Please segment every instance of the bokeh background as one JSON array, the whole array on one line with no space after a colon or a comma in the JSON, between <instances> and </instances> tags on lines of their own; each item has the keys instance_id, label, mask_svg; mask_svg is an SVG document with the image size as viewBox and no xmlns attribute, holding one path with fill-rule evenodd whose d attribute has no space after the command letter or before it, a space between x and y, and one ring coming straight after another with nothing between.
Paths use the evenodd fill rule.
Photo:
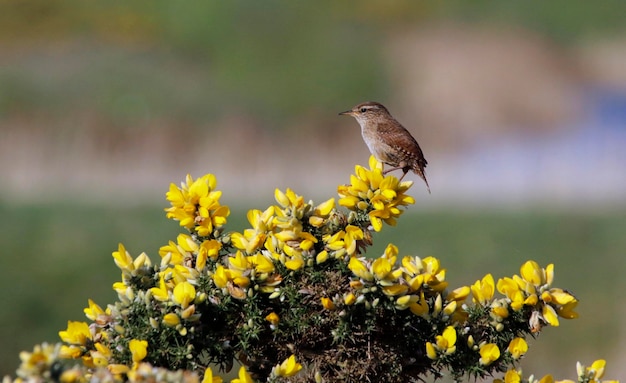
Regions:
<instances>
[{"instance_id":1,"label":"bokeh background","mask_svg":"<svg viewBox=\"0 0 626 383\"><path fill-rule=\"evenodd\" d=\"M223 202L233 208L228 229L244 229L246 209L272 205L274 188L290 188L319 202L336 195L336 185L347 182L355 164L367 164L368 154L355 121L336 114L368 99L382 102L417 137L427 157L432 196L416 176L412 193L418 202L401 218L397 227L375 235L375 255L390 241L400 246L401 253L441 258L452 286L472 283L490 271L497 278L512 275L526 259L556 264L556 285L572 290L580 300L580 318L543 331L521 366L527 374L575 378L575 363L607 358L610 378L626 378L625 282L626 248L626 4L622 1L472 1L420 2L407 0L344 2L244 1L188 3L160 1L0 1L0 345L0 375L12 374L19 363L18 353L42 341L56 341L69 320L82 320L88 297L104 306L116 298L110 286L120 278L110 255L122 241L134 257L144 250L156 261L158 248L178 235L177 223L165 220L163 211L168 183L211 172L217 176Z\"/></svg>"}]
</instances>

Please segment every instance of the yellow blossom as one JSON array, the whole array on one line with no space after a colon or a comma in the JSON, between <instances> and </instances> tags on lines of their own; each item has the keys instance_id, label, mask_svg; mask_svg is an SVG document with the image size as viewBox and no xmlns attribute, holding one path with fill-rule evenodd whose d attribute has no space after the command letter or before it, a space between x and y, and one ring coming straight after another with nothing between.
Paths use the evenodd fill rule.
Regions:
<instances>
[{"instance_id":1,"label":"yellow blossom","mask_svg":"<svg viewBox=\"0 0 626 383\"><path fill-rule=\"evenodd\" d=\"M246 370L243 366L239 368L238 378L231 380L231 383L254 383L253 379L252 378Z\"/></svg>"},{"instance_id":2,"label":"yellow blossom","mask_svg":"<svg viewBox=\"0 0 626 383\"><path fill-rule=\"evenodd\" d=\"M159 287L154 287L150 289L150 291L155 299L159 301L167 301L169 298L169 291L165 282L165 278L161 275L159 285Z\"/></svg>"},{"instance_id":3,"label":"yellow blossom","mask_svg":"<svg viewBox=\"0 0 626 383\"><path fill-rule=\"evenodd\" d=\"M326 297L321 297L321 303L323 307L327 310L333 310L335 309L335 305L331 299Z\"/></svg>"},{"instance_id":4,"label":"yellow blossom","mask_svg":"<svg viewBox=\"0 0 626 383\"><path fill-rule=\"evenodd\" d=\"M178 220L181 226L191 230L195 230L200 236L207 236L211 234L214 228L224 225L230 212L229 208L218 203L221 196L221 192L215 190L216 184L215 176L210 173L195 180L188 174L185 181L179 188L174 184L170 184L170 190L166 193L166 197L172 206L165 209L168 218Z\"/></svg>"},{"instance_id":5,"label":"yellow blossom","mask_svg":"<svg viewBox=\"0 0 626 383\"><path fill-rule=\"evenodd\" d=\"M543 305L542 314L544 320L550 325L555 327L559 326L559 322L557 313L555 309L551 306L549 305Z\"/></svg>"},{"instance_id":6,"label":"yellow blossom","mask_svg":"<svg viewBox=\"0 0 626 383\"><path fill-rule=\"evenodd\" d=\"M72 321L68 321L68 325L67 330L61 331L59 333L61 340L72 345L86 345L87 341L92 339L92 337L88 324L84 322Z\"/></svg>"},{"instance_id":7,"label":"yellow blossom","mask_svg":"<svg viewBox=\"0 0 626 383\"><path fill-rule=\"evenodd\" d=\"M427 342L426 345L426 353L429 359L436 360L438 356L437 352L434 346L431 342Z\"/></svg>"},{"instance_id":8,"label":"yellow blossom","mask_svg":"<svg viewBox=\"0 0 626 383\"><path fill-rule=\"evenodd\" d=\"M288 269L296 271L297 270L301 269L304 265L304 260L301 254L297 253L296 254L287 260L285 261L285 265Z\"/></svg>"},{"instance_id":9,"label":"yellow blossom","mask_svg":"<svg viewBox=\"0 0 626 383\"><path fill-rule=\"evenodd\" d=\"M114 375L122 375L126 374L130 372L130 367L124 364L110 364L106 367L110 373Z\"/></svg>"},{"instance_id":10,"label":"yellow blossom","mask_svg":"<svg viewBox=\"0 0 626 383\"><path fill-rule=\"evenodd\" d=\"M436 336L436 343L438 349L446 354L452 354L456 349L456 345L455 347L457 336L456 331L453 326L448 326L441 335Z\"/></svg>"},{"instance_id":11,"label":"yellow blossom","mask_svg":"<svg viewBox=\"0 0 626 383\"><path fill-rule=\"evenodd\" d=\"M506 371L503 383L520 383L522 378L522 376L520 372L514 369L513 369ZM497 379L496 382L502 382L502 380Z\"/></svg>"},{"instance_id":12,"label":"yellow blossom","mask_svg":"<svg viewBox=\"0 0 626 383\"><path fill-rule=\"evenodd\" d=\"M535 261L526 261L520 269L520 273L523 279L529 283L535 286L540 286L546 284L548 280L546 271L541 268ZM548 265L548 269L549 267L553 272L553 265Z\"/></svg>"},{"instance_id":13,"label":"yellow blossom","mask_svg":"<svg viewBox=\"0 0 626 383\"><path fill-rule=\"evenodd\" d=\"M598 380L602 378L604 375L605 368L606 364L605 360L600 359L593 362L591 366L586 368L586 371L589 377L594 380Z\"/></svg>"},{"instance_id":14,"label":"yellow blossom","mask_svg":"<svg viewBox=\"0 0 626 383\"><path fill-rule=\"evenodd\" d=\"M516 360L520 358L528 351L528 347L527 343L523 338L517 337L510 342L507 350L512 356Z\"/></svg>"},{"instance_id":15,"label":"yellow blossom","mask_svg":"<svg viewBox=\"0 0 626 383\"><path fill-rule=\"evenodd\" d=\"M577 305L579 301L575 300L562 306L558 308L557 312L560 317L567 319L573 319L578 318L578 313L577 313L573 311Z\"/></svg>"},{"instance_id":16,"label":"yellow blossom","mask_svg":"<svg viewBox=\"0 0 626 383\"><path fill-rule=\"evenodd\" d=\"M127 270L131 271L135 269L132 257L130 255L126 250L123 244L119 243L118 246L118 251L112 253L113 258L115 263L119 268L123 270Z\"/></svg>"},{"instance_id":17,"label":"yellow blossom","mask_svg":"<svg viewBox=\"0 0 626 383\"><path fill-rule=\"evenodd\" d=\"M389 260L383 257L379 257L373 262L372 266L372 270L373 274L376 279L381 280L385 278L391 271L392 265Z\"/></svg>"},{"instance_id":18,"label":"yellow blossom","mask_svg":"<svg viewBox=\"0 0 626 383\"><path fill-rule=\"evenodd\" d=\"M500 351L496 344L492 343L488 343L481 346L479 352L481 357L480 362L481 365L488 365L500 358Z\"/></svg>"},{"instance_id":19,"label":"yellow blossom","mask_svg":"<svg viewBox=\"0 0 626 383\"><path fill-rule=\"evenodd\" d=\"M213 376L213 372L210 367L207 367L204 374L203 378L202 383L223 383L223 379L221 377L217 376Z\"/></svg>"},{"instance_id":20,"label":"yellow blossom","mask_svg":"<svg viewBox=\"0 0 626 383\"><path fill-rule=\"evenodd\" d=\"M265 319L273 325L276 326L279 322L280 318L279 317L275 312L272 312L266 316Z\"/></svg>"},{"instance_id":21,"label":"yellow blossom","mask_svg":"<svg viewBox=\"0 0 626 383\"><path fill-rule=\"evenodd\" d=\"M88 307L84 309L84 312L87 318L93 321L95 321L97 317L101 315L105 315L105 311L91 299L88 299ZM108 308L106 313L110 313L109 309Z\"/></svg>"},{"instance_id":22,"label":"yellow blossom","mask_svg":"<svg viewBox=\"0 0 626 383\"><path fill-rule=\"evenodd\" d=\"M253 256L251 256L250 261L254 266L255 270L260 273L272 273L275 269L274 264L270 258L262 253L258 253Z\"/></svg>"},{"instance_id":23,"label":"yellow blossom","mask_svg":"<svg viewBox=\"0 0 626 383\"><path fill-rule=\"evenodd\" d=\"M351 257L347 267L358 277L366 281L373 281L373 276L369 269L369 268L366 264L366 259Z\"/></svg>"},{"instance_id":24,"label":"yellow blossom","mask_svg":"<svg viewBox=\"0 0 626 383\"><path fill-rule=\"evenodd\" d=\"M447 295L446 298L447 301L452 301L463 302L467 297L471 291L470 287L468 286L463 286L454 290Z\"/></svg>"},{"instance_id":25,"label":"yellow blossom","mask_svg":"<svg viewBox=\"0 0 626 383\"><path fill-rule=\"evenodd\" d=\"M355 168L356 175L350 176L350 185L346 186L341 186L337 189L340 196L338 204L352 210L358 210L368 213L371 225L375 231L380 231L382 227L383 222L391 225L395 225L396 219L403 211L398 207L409 205L415 202L413 198L403 193L412 185L412 182L400 183L397 178L391 175L383 178L382 171L382 164L375 159L372 155L370 158L370 169L366 169L358 164Z\"/></svg>"},{"instance_id":26,"label":"yellow blossom","mask_svg":"<svg viewBox=\"0 0 626 383\"><path fill-rule=\"evenodd\" d=\"M226 268L221 265L218 265L213 275L213 278L214 282L218 288L225 288L227 285L229 278L228 272Z\"/></svg>"},{"instance_id":27,"label":"yellow blossom","mask_svg":"<svg viewBox=\"0 0 626 383\"><path fill-rule=\"evenodd\" d=\"M423 292L422 292L418 301L414 303L409 305L409 308L413 314L424 317L427 317L429 314L429 309L430 309L427 301L424 296Z\"/></svg>"},{"instance_id":28,"label":"yellow blossom","mask_svg":"<svg viewBox=\"0 0 626 383\"><path fill-rule=\"evenodd\" d=\"M174 313L168 313L164 315L163 320L163 321L167 326L174 327L180 324L180 319L178 315Z\"/></svg>"},{"instance_id":29,"label":"yellow blossom","mask_svg":"<svg viewBox=\"0 0 626 383\"><path fill-rule=\"evenodd\" d=\"M523 291L515 280L511 278L506 277L498 280L497 287L498 291L503 294L511 301L510 306L514 311L519 311L523 307L525 299Z\"/></svg>"},{"instance_id":30,"label":"yellow blossom","mask_svg":"<svg viewBox=\"0 0 626 383\"><path fill-rule=\"evenodd\" d=\"M191 302L195 299L196 291L194 286L190 282L185 281L185 282L178 283L175 287L173 291L173 295L172 300L174 303L178 304L184 309L188 307Z\"/></svg>"},{"instance_id":31,"label":"yellow blossom","mask_svg":"<svg viewBox=\"0 0 626 383\"><path fill-rule=\"evenodd\" d=\"M471 290L474 302L484 305L488 304L492 300L495 289L495 285L493 277L491 274L487 274L482 280L477 281L471 286Z\"/></svg>"},{"instance_id":32,"label":"yellow blossom","mask_svg":"<svg viewBox=\"0 0 626 383\"><path fill-rule=\"evenodd\" d=\"M357 298L356 295L352 293L348 293L348 294L344 296L344 303L349 306L355 303Z\"/></svg>"},{"instance_id":33,"label":"yellow blossom","mask_svg":"<svg viewBox=\"0 0 626 383\"><path fill-rule=\"evenodd\" d=\"M147 352L148 342L144 340L131 339L128 346L132 356L132 361L135 363L139 362L147 356Z\"/></svg>"},{"instance_id":34,"label":"yellow blossom","mask_svg":"<svg viewBox=\"0 0 626 383\"><path fill-rule=\"evenodd\" d=\"M328 251L324 250L322 251L316 255L316 262L317 264L321 264L327 261L329 256Z\"/></svg>"},{"instance_id":35,"label":"yellow blossom","mask_svg":"<svg viewBox=\"0 0 626 383\"><path fill-rule=\"evenodd\" d=\"M99 342L93 344L96 349L89 352L93 362L94 367L100 367L107 366L110 358L112 354L108 347Z\"/></svg>"},{"instance_id":36,"label":"yellow blossom","mask_svg":"<svg viewBox=\"0 0 626 383\"><path fill-rule=\"evenodd\" d=\"M296 362L295 355L291 355L291 356L280 364L275 367L274 370L277 376L284 377L290 377L295 375L302 369L302 365L300 363Z\"/></svg>"},{"instance_id":37,"label":"yellow blossom","mask_svg":"<svg viewBox=\"0 0 626 383\"><path fill-rule=\"evenodd\" d=\"M446 355L450 355L456 351L456 344L457 336L456 331L453 326L449 326L444 329L442 334L436 336L435 343L427 342L426 345L426 352L428 357L433 360L437 359L440 354Z\"/></svg>"},{"instance_id":38,"label":"yellow blossom","mask_svg":"<svg viewBox=\"0 0 626 383\"><path fill-rule=\"evenodd\" d=\"M68 383L83 382L86 380L83 371L77 368L70 368L72 369L67 369L63 371L58 379L59 383Z\"/></svg>"},{"instance_id":39,"label":"yellow blossom","mask_svg":"<svg viewBox=\"0 0 626 383\"><path fill-rule=\"evenodd\" d=\"M19 356L21 363L19 371L28 371L39 370L43 367L50 367L58 357L65 358L78 358L80 355L80 349L78 349L78 355L72 356L68 356L62 352L61 348L69 346L44 343L35 345L32 352L22 351Z\"/></svg>"}]
</instances>

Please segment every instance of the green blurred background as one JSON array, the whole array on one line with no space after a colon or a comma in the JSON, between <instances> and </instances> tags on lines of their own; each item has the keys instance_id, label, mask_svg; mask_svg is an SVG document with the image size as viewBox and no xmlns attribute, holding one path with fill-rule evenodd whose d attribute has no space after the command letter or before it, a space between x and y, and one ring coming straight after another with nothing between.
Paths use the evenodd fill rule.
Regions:
<instances>
[{"instance_id":1,"label":"green blurred background","mask_svg":"<svg viewBox=\"0 0 626 383\"><path fill-rule=\"evenodd\" d=\"M0 291L0 375L13 374L21 352L42 341L55 342L68 320L82 320L88 297L103 306L115 299L111 285L120 278L110 255L122 241L134 257L144 250L156 262L159 248L180 233L176 223L165 220L163 211L168 184L210 172L216 174L224 203L232 207L228 229L244 229L246 209L273 204L273 189L288 187L319 202L336 195L336 185L347 182L355 164L367 164L368 153L355 122L336 114L366 100L382 101L419 140L430 163L428 176L434 194L428 195L418 178L411 192L417 200L396 226L375 235L374 255L392 241L403 254L440 257L452 286L471 283L490 271L497 278L514 274L527 259L556 264L556 285L570 289L580 298L580 318L543 331L522 364L524 372L574 379L576 362L607 358L609 378L626 377L626 339L623 302L626 238L626 49L625 2L552 1L342 2L246 1L187 3L156 1L42 1L0 1Z\"/></svg>"}]
</instances>

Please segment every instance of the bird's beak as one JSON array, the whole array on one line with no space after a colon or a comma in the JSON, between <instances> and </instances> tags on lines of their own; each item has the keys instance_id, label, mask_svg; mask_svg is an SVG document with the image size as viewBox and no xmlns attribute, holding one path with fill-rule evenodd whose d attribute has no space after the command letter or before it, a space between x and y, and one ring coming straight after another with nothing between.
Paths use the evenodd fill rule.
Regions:
<instances>
[{"instance_id":1,"label":"bird's beak","mask_svg":"<svg viewBox=\"0 0 626 383\"><path fill-rule=\"evenodd\" d=\"M349 110L347 111L341 112L337 115L346 115L353 116L354 114L355 113L351 110Z\"/></svg>"}]
</instances>

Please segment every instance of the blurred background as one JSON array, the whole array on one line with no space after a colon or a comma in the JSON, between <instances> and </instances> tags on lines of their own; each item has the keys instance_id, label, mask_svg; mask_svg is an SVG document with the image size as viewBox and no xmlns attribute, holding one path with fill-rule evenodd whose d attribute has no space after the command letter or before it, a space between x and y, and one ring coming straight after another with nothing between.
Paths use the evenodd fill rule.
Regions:
<instances>
[{"instance_id":1,"label":"blurred background","mask_svg":"<svg viewBox=\"0 0 626 383\"><path fill-rule=\"evenodd\" d=\"M0 291L0 376L15 373L20 353L43 341L55 342L69 320L85 320L82 310L90 297L103 306L116 299L110 285L121 278L110 255L122 241L134 257L144 250L156 262L159 248L180 233L177 223L166 220L163 211L168 183L213 172L232 212L227 229L243 230L246 210L272 205L274 188L290 188L318 203L336 195L337 184L347 183L356 163L366 165L369 155L356 121L336 114L368 99L382 102L418 139L430 164L427 169L432 195L414 174L406 177L417 182L410 191L417 201L400 220L398 226L375 235L374 255L390 241L398 245L402 255L437 256L448 270L451 286L470 284L490 271L496 278L516 274L524 261L532 258L544 266L555 262L557 286L570 289L580 300L578 319L544 330L521 365L525 373L574 379L576 361L588 364L601 357L608 361L607 378L626 378L625 281L626 257L626 4L622 1L477 1L417 2L408 0L344 2L243 1L188 3L157 1L0 1Z\"/></svg>"}]
</instances>

